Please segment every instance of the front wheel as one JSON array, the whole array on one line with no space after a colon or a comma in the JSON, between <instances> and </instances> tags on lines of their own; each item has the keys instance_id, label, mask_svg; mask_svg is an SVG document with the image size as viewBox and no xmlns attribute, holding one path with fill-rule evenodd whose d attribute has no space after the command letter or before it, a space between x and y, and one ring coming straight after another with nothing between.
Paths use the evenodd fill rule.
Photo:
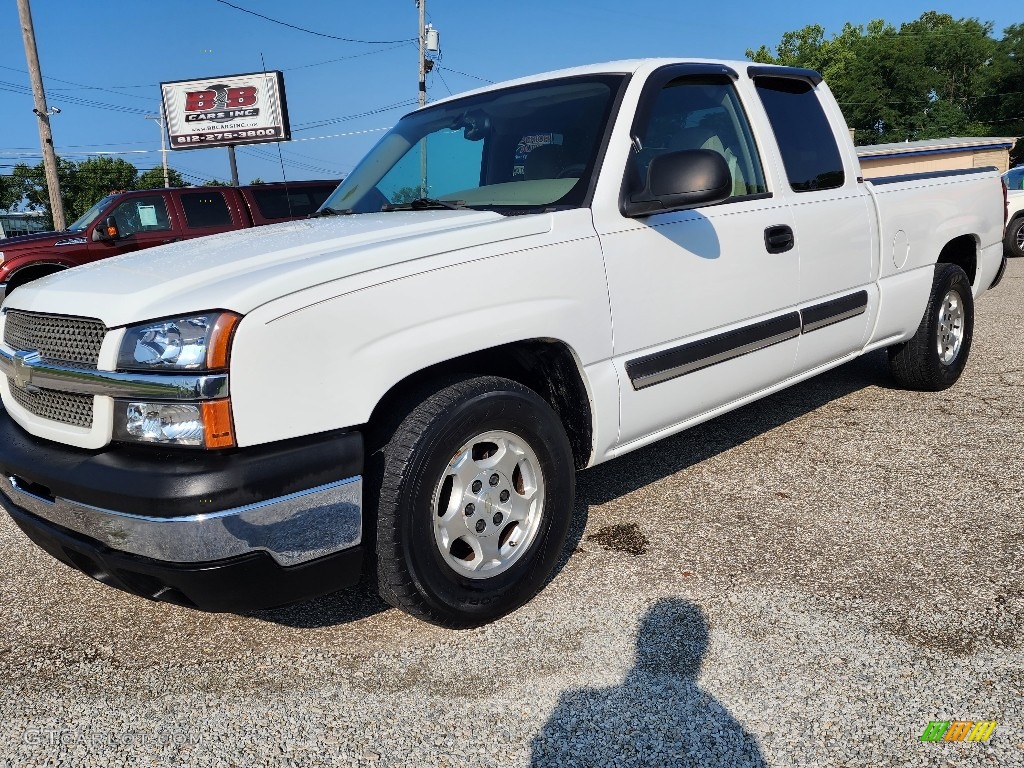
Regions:
<instances>
[{"instance_id":1,"label":"front wheel","mask_svg":"<svg viewBox=\"0 0 1024 768\"><path fill-rule=\"evenodd\" d=\"M1024 215L1016 217L1007 227L1004 237L1004 251L1007 256L1012 257L1024 257Z\"/></svg>"},{"instance_id":2,"label":"front wheel","mask_svg":"<svg viewBox=\"0 0 1024 768\"><path fill-rule=\"evenodd\" d=\"M970 282L962 268L952 264L937 264L935 270L932 288L927 307L916 334L908 341L888 348L891 373L901 385L910 389L929 391L940 391L952 386L960 377L966 365L972 343L974 319L974 305Z\"/></svg>"},{"instance_id":3,"label":"front wheel","mask_svg":"<svg viewBox=\"0 0 1024 768\"><path fill-rule=\"evenodd\" d=\"M379 593L392 605L434 623L451 627L472 627L491 621L519 607L539 591L555 567L568 531L574 494L574 460L562 424L549 405L533 391L513 381L495 377L476 377L455 382L436 391L409 412L383 449L383 469L377 507L377 570Z\"/></svg>"}]
</instances>

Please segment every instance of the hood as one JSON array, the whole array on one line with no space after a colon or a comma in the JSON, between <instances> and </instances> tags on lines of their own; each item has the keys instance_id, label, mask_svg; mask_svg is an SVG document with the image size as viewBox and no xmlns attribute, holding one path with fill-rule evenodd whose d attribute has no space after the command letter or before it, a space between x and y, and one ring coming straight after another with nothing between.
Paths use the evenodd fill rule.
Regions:
<instances>
[{"instance_id":1,"label":"hood","mask_svg":"<svg viewBox=\"0 0 1024 768\"><path fill-rule=\"evenodd\" d=\"M9 260L12 252L16 251L20 255L21 253L54 246L60 242L68 240L84 244L88 242L84 233L56 232L50 231L8 237L0 239L0 252L6 253L5 258Z\"/></svg>"},{"instance_id":2,"label":"hood","mask_svg":"<svg viewBox=\"0 0 1024 768\"><path fill-rule=\"evenodd\" d=\"M551 228L551 214L505 217L496 213L467 210L398 212L317 218L247 229L175 243L106 259L43 278L16 290L3 305L9 308L99 318L110 328L157 318L223 308L244 314L263 304L296 291L385 267L453 251L548 232Z\"/></svg>"}]
</instances>

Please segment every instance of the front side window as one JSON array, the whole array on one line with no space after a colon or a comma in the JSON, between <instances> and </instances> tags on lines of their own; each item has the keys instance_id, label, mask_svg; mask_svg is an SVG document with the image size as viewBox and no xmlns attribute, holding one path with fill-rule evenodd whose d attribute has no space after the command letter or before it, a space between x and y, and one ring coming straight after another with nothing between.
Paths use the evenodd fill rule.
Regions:
<instances>
[{"instance_id":1,"label":"front side window","mask_svg":"<svg viewBox=\"0 0 1024 768\"><path fill-rule=\"evenodd\" d=\"M122 237L138 232L166 230L171 228L164 199L160 194L150 196L134 197L118 205L111 214L114 218L119 232Z\"/></svg>"},{"instance_id":2,"label":"front side window","mask_svg":"<svg viewBox=\"0 0 1024 768\"><path fill-rule=\"evenodd\" d=\"M671 81L659 91L651 107L645 124L637 129L638 148L631 159L633 185L642 185L651 161L655 156L676 151L702 149L715 151L724 157L734 183L730 200L767 192L762 166L745 114L733 87L727 79L686 77Z\"/></svg>"},{"instance_id":3,"label":"front side window","mask_svg":"<svg viewBox=\"0 0 1024 768\"><path fill-rule=\"evenodd\" d=\"M1024 168L1015 168L1003 174L1003 178L1008 190L1020 190L1024 189Z\"/></svg>"},{"instance_id":4,"label":"front side window","mask_svg":"<svg viewBox=\"0 0 1024 768\"><path fill-rule=\"evenodd\" d=\"M834 133L815 91L809 82L795 78L757 77L755 83L775 135L790 185L795 192L802 192L838 188L846 182L841 157Z\"/></svg>"},{"instance_id":5,"label":"front side window","mask_svg":"<svg viewBox=\"0 0 1024 768\"><path fill-rule=\"evenodd\" d=\"M363 213L393 210L397 207L423 207L425 200L506 213L522 213L552 207L574 207L584 204L615 97L625 78L621 75L600 75L560 79L513 87L446 102L406 115L374 148L324 204L323 210Z\"/></svg>"}]
</instances>

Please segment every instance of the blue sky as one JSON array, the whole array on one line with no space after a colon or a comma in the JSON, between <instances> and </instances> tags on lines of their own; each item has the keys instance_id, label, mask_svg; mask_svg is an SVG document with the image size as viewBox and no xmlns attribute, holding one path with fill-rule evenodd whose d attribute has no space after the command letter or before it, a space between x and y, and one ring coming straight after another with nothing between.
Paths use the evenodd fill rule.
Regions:
<instances>
[{"instance_id":1,"label":"blue sky","mask_svg":"<svg viewBox=\"0 0 1024 768\"><path fill-rule=\"evenodd\" d=\"M91 152L116 152L142 169L159 165L159 134L155 123L143 117L158 111L160 81L260 71L263 67L284 70L294 141L282 144L285 175L291 180L345 175L387 127L394 123L417 97L416 7L413 0L353 2L346 0L231 0L235 5L328 35L383 43L344 42L285 28L211 0L183 0L179 3L127 0L86 3L75 0L33 0L33 15L49 103L63 110L52 119L55 145L67 157L81 160ZM429 77L428 94L435 99L495 81L580 64L643 56L696 56L743 59L745 49L775 44L783 33L815 22L836 33L845 21L862 24L879 17L898 25L931 10L993 22L998 36L1010 24L1024 22L1024 13L1007 0L976 0L972 3L864 0L847 8L818 1L774 3L734 0L728 4L656 0L625 4L608 0L518 0L514 3L452 0L427 0L428 19L441 32L441 70ZM39 143L15 2L6 0L0 14L0 174L19 161L38 163ZM192 182L230 176L226 149L169 152L169 162ZM257 176L269 182L283 178L275 144L238 148L239 171L243 183Z\"/></svg>"}]
</instances>

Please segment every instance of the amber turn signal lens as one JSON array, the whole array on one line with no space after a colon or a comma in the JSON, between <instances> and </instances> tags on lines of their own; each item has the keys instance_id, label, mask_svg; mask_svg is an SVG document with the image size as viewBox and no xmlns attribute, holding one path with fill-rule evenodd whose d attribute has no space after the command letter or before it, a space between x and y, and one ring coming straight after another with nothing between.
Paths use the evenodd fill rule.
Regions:
<instances>
[{"instance_id":1,"label":"amber turn signal lens","mask_svg":"<svg viewBox=\"0 0 1024 768\"><path fill-rule=\"evenodd\" d=\"M202 407L204 430L204 444L207 449L232 447L236 444L233 432L230 399L223 399L203 402Z\"/></svg>"},{"instance_id":2,"label":"amber turn signal lens","mask_svg":"<svg viewBox=\"0 0 1024 768\"><path fill-rule=\"evenodd\" d=\"M237 314L229 312L222 312L217 318L209 334L207 345L207 368L211 370L226 369L228 365L230 347L234 332L240 318Z\"/></svg>"}]
</instances>

